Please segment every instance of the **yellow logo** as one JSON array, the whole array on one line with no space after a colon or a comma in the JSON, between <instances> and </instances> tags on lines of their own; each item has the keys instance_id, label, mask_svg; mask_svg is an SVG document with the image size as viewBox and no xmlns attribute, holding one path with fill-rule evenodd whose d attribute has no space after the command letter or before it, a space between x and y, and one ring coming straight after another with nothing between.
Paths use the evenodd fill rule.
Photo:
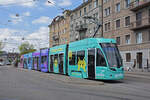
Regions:
<instances>
[{"instance_id":1,"label":"yellow logo","mask_svg":"<svg viewBox=\"0 0 150 100\"><path fill-rule=\"evenodd\" d=\"M57 59L55 59L54 62L54 66L57 67L58 63Z\"/></svg>"},{"instance_id":2,"label":"yellow logo","mask_svg":"<svg viewBox=\"0 0 150 100\"><path fill-rule=\"evenodd\" d=\"M72 51L69 51L69 58L72 59Z\"/></svg>"},{"instance_id":3,"label":"yellow logo","mask_svg":"<svg viewBox=\"0 0 150 100\"><path fill-rule=\"evenodd\" d=\"M79 71L81 67L84 71L85 73L86 71L85 66L86 68L86 63L85 59L81 60L80 59L79 57L78 60L79 58L78 63L78 71Z\"/></svg>"},{"instance_id":4,"label":"yellow logo","mask_svg":"<svg viewBox=\"0 0 150 100\"><path fill-rule=\"evenodd\" d=\"M51 50L51 52L56 52L63 51L63 49L62 48L58 48L58 49Z\"/></svg>"}]
</instances>

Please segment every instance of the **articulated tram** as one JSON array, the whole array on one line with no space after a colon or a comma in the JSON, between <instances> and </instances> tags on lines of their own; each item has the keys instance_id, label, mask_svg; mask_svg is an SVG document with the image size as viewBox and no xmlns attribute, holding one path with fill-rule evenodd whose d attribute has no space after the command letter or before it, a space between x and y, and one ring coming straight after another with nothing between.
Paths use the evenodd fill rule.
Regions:
<instances>
[{"instance_id":1,"label":"articulated tram","mask_svg":"<svg viewBox=\"0 0 150 100\"><path fill-rule=\"evenodd\" d=\"M124 78L124 71L120 54L116 44L116 42L114 39L96 38L89 38L82 40L73 42L68 44L56 46L51 48L38 51L32 53L32 57L28 54L23 55L24 65L23 63L24 66L27 59L30 64L26 64L29 70L31 66L28 65L32 65L32 69L37 70L44 72L48 72L61 74L66 75L73 77L84 78L94 79L111 80L119 80ZM29 61L29 60L33 60L34 61ZM24 68L26 68L25 65Z\"/></svg>"}]
</instances>

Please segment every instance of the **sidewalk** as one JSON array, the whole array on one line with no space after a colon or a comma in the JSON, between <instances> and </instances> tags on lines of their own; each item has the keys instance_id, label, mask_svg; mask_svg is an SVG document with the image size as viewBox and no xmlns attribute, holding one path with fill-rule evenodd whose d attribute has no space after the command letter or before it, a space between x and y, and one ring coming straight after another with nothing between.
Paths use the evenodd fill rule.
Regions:
<instances>
[{"instance_id":1,"label":"sidewalk","mask_svg":"<svg viewBox=\"0 0 150 100\"><path fill-rule=\"evenodd\" d=\"M150 80L150 72L146 72L134 71L125 71L125 76L129 77L142 78Z\"/></svg>"},{"instance_id":2,"label":"sidewalk","mask_svg":"<svg viewBox=\"0 0 150 100\"><path fill-rule=\"evenodd\" d=\"M145 71L141 72L143 71L125 71L125 74L130 74L139 75L146 76L150 76L150 72Z\"/></svg>"}]
</instances>

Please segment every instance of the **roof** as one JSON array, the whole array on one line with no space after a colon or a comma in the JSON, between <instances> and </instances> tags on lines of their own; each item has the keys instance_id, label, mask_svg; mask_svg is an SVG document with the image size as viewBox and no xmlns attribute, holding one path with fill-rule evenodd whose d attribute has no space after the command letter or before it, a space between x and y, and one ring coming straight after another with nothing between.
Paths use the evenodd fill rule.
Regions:
<instances>
[{"instance_id":1,"label":"roof","mask_svg":"<svg viewBox=\"0 0 150 100\"><path fill-rule=\"evenodd\" d=\"M85 6L91 2L93 1L91 0L86 0L88 1L84 2L73 10L71 11L74 12L80 9Z\"/></svg>"}]
</instances>

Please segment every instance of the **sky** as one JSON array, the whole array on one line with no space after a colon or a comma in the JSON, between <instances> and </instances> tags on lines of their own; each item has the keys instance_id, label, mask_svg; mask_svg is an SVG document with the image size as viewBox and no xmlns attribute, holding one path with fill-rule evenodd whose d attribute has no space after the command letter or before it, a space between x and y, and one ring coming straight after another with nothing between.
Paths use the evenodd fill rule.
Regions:
<instances>
[{"instance_id":1,"label":"sky","mask_svg":"<svg viewBox=\"0 0 150 100\"><path fill-rule=\"evenodd\" d=\"M1 40L4 44L5 45L3 50L9 52L19 52L18 47L22 43L27 41L28 42L31 44L33 44L36 49L48 47L49 45L49 30L48 25L51 23L52 19L59 15L61 15L63 11L63 9L68 10L66 9L72 10L81 4L83 0L0 0L0 42Z\"/></svg>"}]
</instances>

